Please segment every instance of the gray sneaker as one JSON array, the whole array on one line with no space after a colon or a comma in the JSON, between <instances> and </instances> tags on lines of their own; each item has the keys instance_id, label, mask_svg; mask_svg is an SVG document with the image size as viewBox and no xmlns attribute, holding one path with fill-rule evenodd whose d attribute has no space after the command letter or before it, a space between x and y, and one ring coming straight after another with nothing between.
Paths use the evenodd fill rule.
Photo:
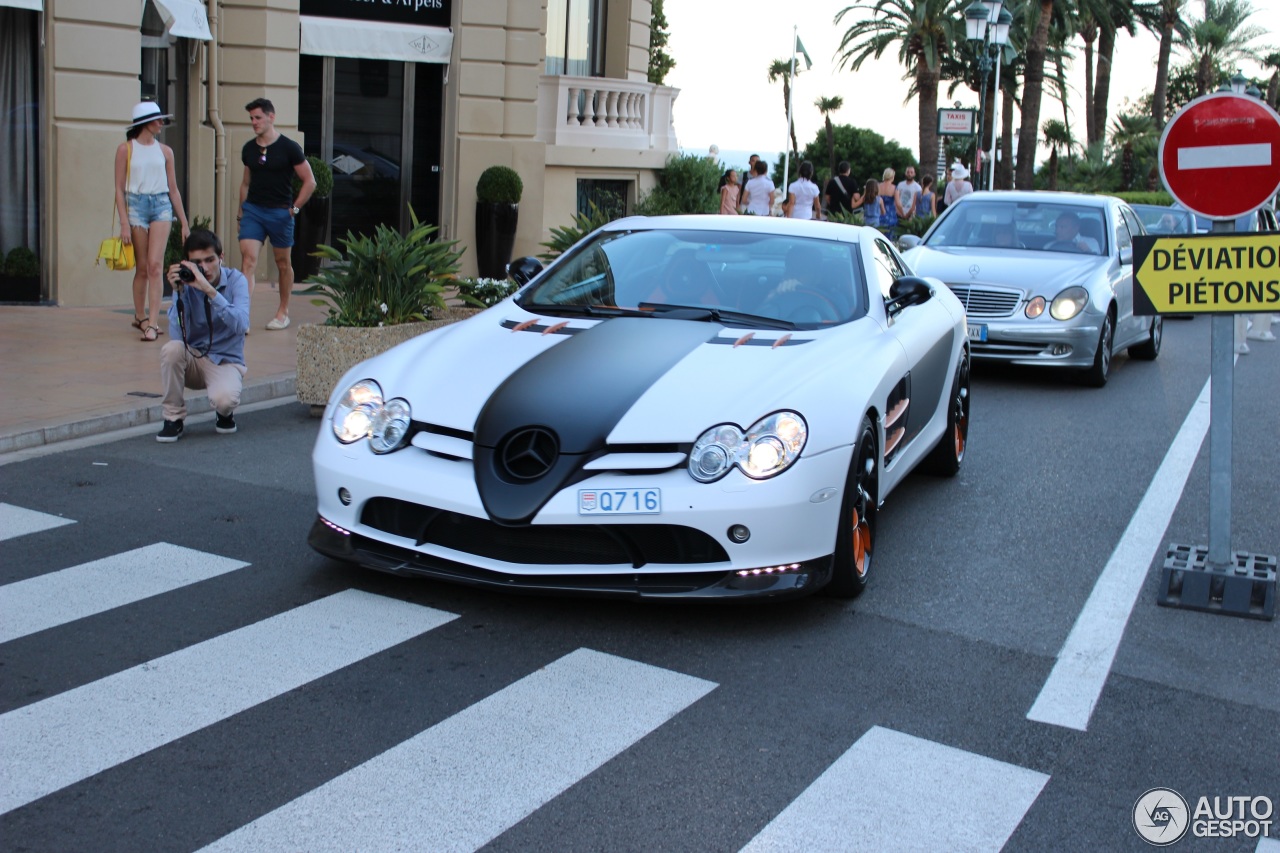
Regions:
<instances>
[{"instance_id":1,"label":"gray sneaker","mask_svg":"<svg viewBox=\"0 0 1280 853\"><path fill-rule=\"evenodd\" d=\"M168 443L176 442L182 436L184 429L184 423L182 419L175 420L164 420L161 431L157 434L156 438L157 442Z\"/></svg>"},{"instance_id":2,"label":"gray sneaker","mask_svg":"<svg viewBox=\"0 0 1280 853\"><path fill-rule=\"evenodd\" d=\"M237 432L237 426L233 414L224 415L218 412L216 420L215 429L218 434L231 434Z\"/></svg>"}]
</instances>

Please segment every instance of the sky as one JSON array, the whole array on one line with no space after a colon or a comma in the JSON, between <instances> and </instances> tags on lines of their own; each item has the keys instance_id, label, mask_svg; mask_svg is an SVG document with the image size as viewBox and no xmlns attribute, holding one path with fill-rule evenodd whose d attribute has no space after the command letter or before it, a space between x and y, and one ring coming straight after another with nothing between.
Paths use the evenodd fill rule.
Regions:
<instances>
[{"instance_id":1,"label":"sky","mask_svg":"<svg viewBox=\"0 0 1280 853\"><path fill-rule=\"evenodd\" d=\"M794 108L797 139L802 149L824 125L813 102L819 97L842 96L845 106L831 116L834 123L870 128L914 151L918 144L916 102L904 103L909 84L897 59L897 45L887 50L880 60L868 59L857 73L839 69L836 51L843 33L851 24L853 12L837 27L833 19L851 0L734 0L720 3L707 0L664 0L670 36L668 51L677 62L665 83L681 90L674 106L675 131L682 150L705 154L713 143L728 166L745 164L746 152L777 155L788 145L781 83L769 84L766 71L774 59L790 59L793 25L813 62L813 68L795 77ZM1109 122L1123 106L1153 88L1158 40L1141 28L1135 38L1122 33L1117 43L1111 87ZM1084 72L1083 41L1075 38L1076 60L1068 67L1072 136L1084 136ZM1259 43L1280 47L1280 0L1253 0L1253 22L1273 32ZM959 99L965 107L977 108L977 94L963 87L949 98L942 86L939 107ZM1061 103L1047 95L1041 106L1040 124L1050 118L1062 119ZM1241 66L1246 75L1263 75L1260 67Z\"/></svg>"}]
</instances>

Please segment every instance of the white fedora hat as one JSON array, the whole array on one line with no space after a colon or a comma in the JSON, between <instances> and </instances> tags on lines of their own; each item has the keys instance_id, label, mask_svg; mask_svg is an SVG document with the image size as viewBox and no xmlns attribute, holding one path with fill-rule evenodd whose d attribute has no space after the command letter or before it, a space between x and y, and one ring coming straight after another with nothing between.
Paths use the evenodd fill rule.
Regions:
<instances>
[{"instance_id":1,"label":"white fedora hat","mask_svg":"<svg viewBox=\"0 0 1280 853\"><path fill-rule=\"evenodd\" d=\"M132 113L132 122L125 129L130 129L159 119L167 122L172 119L172 115L163 113L159 105L151 101L143 101L134 106Z\"/></svg>"},{"instance_id":2,"label":"white fedora hat","mask_svg":"<svg viewBox=\"0 0 1280 853\"><path fill-rule=\"evenodd\" d=\"M951 170L952 174L963 181L969 177L969 172L965 166L957 162L952 165Z\"/></svg>"}]
</instances>

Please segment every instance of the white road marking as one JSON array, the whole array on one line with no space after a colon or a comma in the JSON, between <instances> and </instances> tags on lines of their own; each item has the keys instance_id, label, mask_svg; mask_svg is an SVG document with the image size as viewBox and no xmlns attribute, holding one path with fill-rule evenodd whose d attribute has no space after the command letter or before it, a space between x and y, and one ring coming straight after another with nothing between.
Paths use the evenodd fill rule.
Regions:
<instances>
[{"instance_id":1,"label":"white road marking","mask_svg":"<svg viewBox=\"0 0 1280 853\"><path fill-rule=\"evenodd\" d=\"M1084 731L1102 691L1134 605L1153 559L1163 549L1165 532L1180 499L1210 424L1211 381L1206 383L1179 430L1129 524L1103 570L1063 646L1050 675L1026 717L1031 720Z\"/></svg>"},{"instance_id":2,"label":"white road marking","mask_svg":"<svg viewBox=\"0 0 1280 853\"><path fill-rule=\"evenodd\" d=\"M0 716L0 814L11 810L182 737L451 621L457 615L355 590L347 590Z\"/></svg>"},{"instance_id":3,"label":"white road marking","mask_svg":"<svg viewBox=\"0 0 1280 853\"><path fill-rule=\"evenodd\" d=\"M751 853L770 851L912 851L945 849L949 851L998 851L1013 833L1050 777L1041 773L877 726L867 732L742 849Z\"/></svg>"},{"instance_id":4,"label":"white road marking","mask_svg":"<svg viewBox=\"0 0 1280 853\"><path fill-rule=\"evenodd\" d=\"M310 851L392 850L471 851L484 845L712 690L717 685L694 677L581 648L208 846L205 851L305 850Z\"/></svg>"},{"instance_id":5,"label":"white road marking","mask_svg":"<svg viewBox=\"0 0 1280 853\"><path fill-rule=\"evenodd\" d=\"M14 538L74 523L76 521L0 502L0 541Z\"/></svg>"},{"instance_id":6,"label":"white road marking","mask_svg":"<svg viewBox=\"0 0 1280 853\"><path fill-rule=\"evenodd\" d=\"M1177 148L1178 170L1214 169L1228 167L1245 167L1268 166L1272 164L1272 147L1270 143L1256 143L1190 147Z\"/></svg>"},{"instance_id":7,"label":"white road marking","mask_svg":"<svg viewBox=\"0 0 1280 853\"><path fill-rule=\"evenodd\" d=\"M5 642L166 592L247 566L247 563L166 543L159 543L0 587L0 642Z\"/></svg>"}]
</instances>

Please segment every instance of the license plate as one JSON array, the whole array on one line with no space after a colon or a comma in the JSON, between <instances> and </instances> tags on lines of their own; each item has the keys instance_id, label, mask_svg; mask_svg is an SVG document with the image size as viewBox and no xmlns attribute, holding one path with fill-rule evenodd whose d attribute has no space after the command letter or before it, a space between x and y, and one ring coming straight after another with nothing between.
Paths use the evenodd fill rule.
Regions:
<instances>
[{"instance_id":1,"label":"license plate","mask_svg":"<svg viewBox=\"0 0 1280 853\"><path fill-rule=\"evenodd\" d=\"M987 342L988 338L988 327L984 324L968 324L968 335L970 339L979 342Z\"/></svg>"},{"instance_id":2,"label":"license plate","mask_svg":"<svg viewBox=\"0 0 1280 853\"><path fill-rule=\"evenodd\" d=\"M637 488L631 489L597 490L579 490L579 515L656 514L661 514L661 491L657 488Z\"/></svg>"}]
</instances>

